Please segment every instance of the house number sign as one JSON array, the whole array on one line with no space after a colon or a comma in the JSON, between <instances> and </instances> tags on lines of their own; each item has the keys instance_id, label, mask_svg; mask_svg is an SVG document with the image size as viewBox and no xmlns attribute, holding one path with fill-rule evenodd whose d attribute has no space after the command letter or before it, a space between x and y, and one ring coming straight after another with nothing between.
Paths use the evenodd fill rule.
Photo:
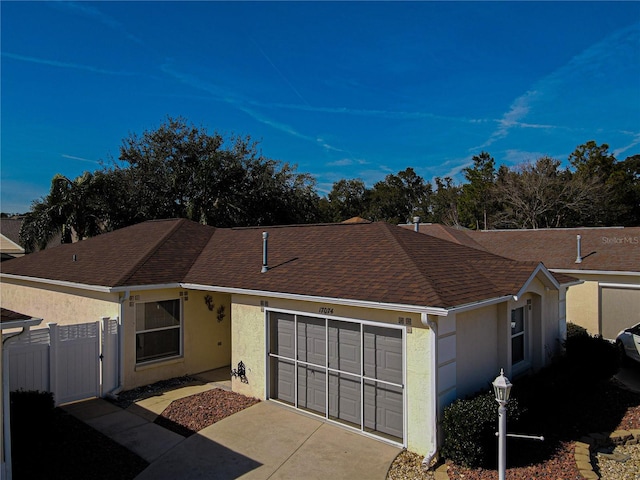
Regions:
<instances>
[{"instance_id":1,"label":"house number sign","mask_svg":"<svg viewBox=\"0 0 640 480\"><path fill-rule=\"evenodd\" d=\"M319 309L319 313L324 314L332 314L334 313L334 309L330 307L320 307Z\"/></svg>"}]
</instances>

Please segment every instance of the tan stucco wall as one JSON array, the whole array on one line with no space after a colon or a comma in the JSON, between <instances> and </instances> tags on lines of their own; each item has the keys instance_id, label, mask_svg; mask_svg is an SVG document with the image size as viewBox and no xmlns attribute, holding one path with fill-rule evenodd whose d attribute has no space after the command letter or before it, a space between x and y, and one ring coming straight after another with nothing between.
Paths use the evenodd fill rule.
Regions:
<instances>
[{"instance_id":1,"label":"tan stucco wall","mask_svg":"<svg viewBox=\"0 0 640 480\"><path fill-rule=\"evenodd\" d=\"M592 335L603 334L602 327L600 320L600 307L599 303L600 299L599 284L604 283L609 284L640 285L640 275L589 274L571 273L572 276L584 281L584 283L579 285L569 287L567 293L566 301L567 321L583 327ZM626 311L633 311L632 306L621 306L620 308Z\"/></svg>"},{"instance_id":2,"label":"tan stucco wall","mask_svg":"<svg viewBox=\"0 0 640 480\"><path fill-rule=\"evenodd\" d=\"M542 309L542 317L544 324L544 348L545 362L551 361L555 357L562 351L564 338L564 329L562 326L559 313L560 307L560 291L552 290L543 298Z\"/></svg>"},{"instance_id":3,"label":"tan stucco wall","mask_svg":"<svg viewBox=\"0 0 640 480\"><path fill-rule=\"evenodd\" d=\"M46 323L56 323L60 325L65 325L97 321L102 317L119 317L118 293L104 293L25 281L10 279L2 279L0 286L0 304L4 308L37 318L42 318L43 322L38 328L46 328Z\"/></svg>"},{"instance_id":4,"label":"tan stucco wall","mask_svg":"<svg viewBox=\"0 0 640 480\"><path fill-rule=\"evenodd\" d=\"M124 382L127 389L174 377L197 373L230 365L231 349L231 324L232 312L229 295L211 293L189 290L169 289L146 291L130 291L134 301L125 301L123 306L124 338ZM183 300L183 320L184 318L182 357L136 365L135 320L135 303L174 299L180 297L181 291L187 300ZM209 310L204 300L207 294L212 295L215 306L213 311ZM225 316L221 322L217 320L217 308L221 305L225 305Z\"/></svg>"},{"instance_id":5,"label":"tan stucco wall","mask_svg":"<svg viewBox=\"0 0 640 480\"><path fill-rule=\"evenodd\" d=\"M503 368L507 377L514 378L531 370L536 370L550 363L554 356L562 349L561 336L559 291L551 289L547 289L539 279L534 279L528 286L526 293L516 300L512 299L498 304L455 314L456 360L456 395L458 399L488 388L490 383ZM521 307L526 307L529 300L531 301L531 310L527 310L526 350L529 361L511 366L511 331L510 322L512 310Z\"/></svg>"},{"instance_id":6,"label":"tan stucco wall","mask_svg":"<svg viewBox=\"0 0 640 480\"><path fill-rule=\"evenodd\" d=\"M436 398L432 393L433 381L432 375L434 371L430 352L432 331L423 327L420 320L420 315L389 311L290 300L270 299L241 295L234 295L232 301L232 369L241 361L245 364L248 384L236 379L232 379L233 391L265 400L267 393L267 383L266 327L264 307L259 302L267 300L269 309L280 309L322 316L321 308L329 308L333 309L329 316L342 318L398 324L399 317L411 319L411 329L406 334L406 363L407 433L408 449L420 454L426 454L433 450L436 439L432 431L434 422L433 415Z\"/></svg>"},{"instance_id":7,"label":"tan stucco wall","mask_svg":"<svg viewBox=\"0 0 640 480\"><path fill-rule=\"evenodd\" d=\"M433 330L422 328L412 328L410 333L406 334L406 360L407 380L406 384L407 404L407 448L411 451L422 455L426 455L435 450L437 441L436 434L433 430L434 424L434 415L437 399L436 393L432 391L435 381L433 377L436 373L431 354Z\"/></svg>"},{"instance_id":8,"label":"tan stucco wall","mask_svg":"<svg viewBox=\"0 0 640 480\"><path fill-rule=\"evenodd\" d=\"M599 333L598 320L598 279L590 277L582 279L586 281L582 284L569 287L567 291L566 303L567 321L586 328L591 334L595 334Z\"/></svg>"},{"instance_id":9,"label":"tan stucco wall","mask_svg":"<svg viewBox=\"0 0 640 480\"><path fill-rule=\"evenodd\" d=\"M25 252L23 248L12 241L0 233L0 251L3 253L11 254L15 256L23 256Z\"/></svg>"},{"instance_id":10,"label":"tan stucco wall","mask_svg":"<svg viewBox=\"0 0 640 480\"><path fill-rule=\"evenodd\" d=\"M457 394L459 398L475 393L479 390L487 388L487 379L494 379L500 367L498 360L497 315L497 305L493 305L456 315L456 325L457 331L456 335L457 367Z\"/></svg>"}]
</instances>

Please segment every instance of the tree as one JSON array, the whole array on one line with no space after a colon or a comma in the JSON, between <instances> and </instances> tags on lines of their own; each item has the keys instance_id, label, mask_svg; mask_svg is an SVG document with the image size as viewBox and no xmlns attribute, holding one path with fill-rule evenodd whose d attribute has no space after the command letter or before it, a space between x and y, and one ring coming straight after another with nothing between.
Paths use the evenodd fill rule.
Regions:
<instances>
[{"instance_id":1,"label":"tree","mask_svg":"<svg viewBox=\"0 0 640 480\"><path fill-rule=\"evenodd\" d=\"M509 228L546 228L570 226L578 219L590 216L595 206L594 200L602 193L602 184L598 179L581 176L574 176L568 169L560 170L560 161L547 157L542 157L534 163L525 164L513 170L502 166L498 172L496 188L503 208L496 220L497 225Z\"/></svg>"},{"instance_id":2,"label":"tree","mask_svg":"<svg viewBox=\"0 0 640 480\"><path fill-rule=\"evenodd\" d=\"M57 235L61 235L61 243L70 243L75 239L80 240L98 234L102 229L102 213L104 209L98 194L96 176L90 172L87 172L73 180L57 173L52 180L49 194L44 198L33 203L31 211L26 215L21 228L20 237L26 251L30 252L36 249L43 249Z\"/></svg>"},{"instance_id":3,"label":"tree","mask_svg":"<svg viewBox=\"0 0 640 480\"><path fill-rule=\"evenodd\" d=\"M568 159L577 174L584 176L597 176L605 180L613 173L614 168L616 161L615 157L608 152L609 145L605 144L598 146L596 142L592 140L576 147L575 151L569 155Z\"/></svg>"},{"instance_id":4,"label":"tree","mask_svg":"<svg viewBox=\"0 0 640 480\"><path fill-rule=\"evenodd\" d=\"M610 176L608 181L614 194L615 204L611 207L610 214L613 222L619 225L628 226L640 226L640 153L626 158L623 162L618 163L614 171Z\"/></svg>"},{"instance_id":5,"label":"tree","mask_svg":"<svg viewBox=\"0 0 640 480\"><path fill-rule=\"evenodd\" d=\"M411 221L413 216L419 216L426 219L429 214L430 198L432 191L432 186L421 177L417 175L413 169L409 167L396 175L390 174L385 177L384 181L377 182L372 188L367 218L374 220L380 220L396 224Z\"/></svg>"},{"instance_id":6,"label":"tree","mask_svg":"<svg viewBox=\"0 0 640 480\"><path fill-rule=\"evenodd\" d=\"M293 223L316 221L319 216L318 197L315 191L315 181L310 175L297 173L295 166L263 157L250 137L233 136L227 141L218 133L208 134L205 129L189 125L182 119L169 118L158 130L144 132L141 136L133 135L123 141L119 159L124 162L129 174L120 176L130 182L129 191L135 194L128 199L133 204L128 210L134 217L133 222L156 218L181 217L220 227Z\"/></svg>"},{"instance_id":7,"label":"tree","mask_svg":"<svg viewBox=\"0 0 640 480\"><path fill-rule=\"evenodd\" d=\"M360 179L347 180L343 179L334 183L332 189L327 196L328 204L328 213L329 221L334 222L340 222L354 217L366 215L368 191L364 182Z\"/></svg>"},{"instance_id":8,"label":"tree","mask_svg":"<svg viewBox=\"0 0 640 480\"><path fill-rule=\"evenodd\" d=\"M609 153L607 144L597 145L596 141L589 141L577 147L575 151L569 156L569 161L575 171L575 175L583 178L598 179L603 185L603 194L594 200L596 204L594 217L585 219L589 225L619 225L634 226L640 224L640 155L634 155L619 163L613 154Z\"/></svg>"},{"instance_id":9,"label":"tree","mask_svg":"<svg viewBox=\"0 0 640 480\"><path fill-rule=\"evenodd\" d=\"M460 200L460 216L462 223L471 228L478 229L482 226L485 230L489 228L488 217L492 216L496 211L497 207L494 201L494 190L496 175L494 158L488 153L483 151L478 155L472 156L473 166L462 169L468 183L463 185Z\"/></svg>"},{"instance_id":10,"label":"tree","mask_svg":"<svg viewBox=\"0 0 640 480\"><path fill-rule=\"evenodd\" d=\"M460 226L460 221L458 211L458 205L462 187L454 185L451 177L440 178L436 176L435 180L436 190L432 196L432 211L431 222L452 226Z\"/></svg>"}]
</instances>

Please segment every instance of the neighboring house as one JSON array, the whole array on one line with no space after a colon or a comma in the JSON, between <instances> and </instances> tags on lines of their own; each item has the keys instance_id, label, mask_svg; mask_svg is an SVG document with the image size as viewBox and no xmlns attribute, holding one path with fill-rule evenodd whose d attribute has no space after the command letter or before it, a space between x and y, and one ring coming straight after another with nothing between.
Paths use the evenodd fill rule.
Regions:
<instances>
[{"instance_id":1,"label":"neighboring house","mask_svg":"<svg viewBox=\"0 0 640 480\"><path fill-rule=\"evenodd\" d=\"M7 344L17 339L24 334L28 332L30 328L40 324L42 320L1 308L0 311L0 332L7 330L13 331L18 329L18 333L8 336L2 338L0 342L0 368L2 385L0 398L0 478L8 480L12 479L11 443L10 408L9 379L9 366Z\"/></svg>"},{"instance_id":2,"label":"neighboring house","mask_svg":"<svg viewBox=\"0 0 640 480\"><path fill-rule=\"evenodd\" d=\"M26 253L20 241L20 231L24 217L11 217L9 218L0 218L0 249L1 261L3 261L23 256ZM61 236L58 234L47 243L47 248L53 247L61 244Z\"/></svg>"},{"instance_id":3,"label":"neighboring house","mask_svg":"<svg viewBox=\"0 0 640 480\"><path fill-rule=\"evenodd\" d=\"M20 244L19 237L19 233L22 223L22 219L14 218L0 218L0 248L1 262L13 258L22 256L26 253L24 249Z\"/></svg>"},{"instance_id":4,"label":"neighboring house","mask_svg":"<svg viewBox=\"0 0 640 480\"><path fill-rule=\"evenodd\" d=\"M573 278L549 272L540 262L520 262L383 223L362 223L223 229L177 219L150 221L3 263L1 305L62 325L88 321L104 316L121 319L121 388L128 389L163 379L231 365L239 374L243 363L245 376L233 377L233 390L262 399L269 399L322 416L332 422L431 457L438 447L437 424L442 408L454 400L486 388L502 369L512 379L545 366L560 349L565 333L564 298Z\"/></svg>"},{"instance_id":5,"label":"neighboring house","mask_svg":"<svg viewBox=\"0 0 640 480\"><path fill-rule=\"evenodd\" d=\"M567 294L566 316L568 321L584 327L592 334L597 334L612 340L621 330L640 322L640 227L569 228L526 230L496 230L482 231L462 230L435 224L420 224L420 232L517 260L542 262L552 272L567 274L583 281L581 285L572 287Z\"/></svg>"}]
</instances>

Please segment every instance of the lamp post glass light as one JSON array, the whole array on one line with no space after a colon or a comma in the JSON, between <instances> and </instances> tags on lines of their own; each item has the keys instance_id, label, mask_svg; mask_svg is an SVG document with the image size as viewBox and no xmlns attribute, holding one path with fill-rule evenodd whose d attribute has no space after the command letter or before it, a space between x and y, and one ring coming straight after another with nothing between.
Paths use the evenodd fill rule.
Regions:
<instances>
[{"instance_id":1,"label":"lamp post glass light","mask_svg":"<svg viewBox=\"0 0 640 480\"><path fill-rule=\"evenodd\" d=\"M507 377L504 376L503 368L501 369L500 376L496 377L492 385L493 385L495 397L498 403L502 405L508 402L512 385Z\"/></svg>"},{"instance_id":2,"label":"lamp post glass light","mask_svg":"<svg viewBox=\"0 0 640 480\"><path fill-rule=\"evenodd\" d=\"M498 459L498 466L499 480L505 480L506 468L506 404L508 401L512 385L504 373L502 368L500 374L492 383L496 400L499 404L498 414L499 418L499 426Z\"/></svg>"}]
</instances>

